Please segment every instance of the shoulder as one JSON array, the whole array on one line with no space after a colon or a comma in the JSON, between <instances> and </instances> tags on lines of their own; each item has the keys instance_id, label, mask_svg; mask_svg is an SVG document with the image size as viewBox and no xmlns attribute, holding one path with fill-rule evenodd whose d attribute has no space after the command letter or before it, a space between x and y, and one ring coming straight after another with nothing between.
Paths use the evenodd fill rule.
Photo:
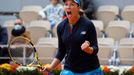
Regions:
<instances>
[{"instance_id":1,"label":"shoulder","mask_svg":"<svg viewBox=\"0 0 134 75\"><path fill-rule=\"evenodd\" d=\"M50 4L48 5L43 9L48 9L52 7L52 4Z\"/></svg>"},{"instance_id":2,"label":"shoulder","mask_svg":"<svg viewBox=\"0 0 134 75\"><path fill-rule=\"evenodd\" d=\"M6 32L7 30L7 28L2 26L0 28L1 33L2 32Z\"/></svg>"},{"instance_id":3,"label":"shoulder","mask_svg":"<svg viewBox=\"0 0 134 75\"><path fill-rule=\"evenodd\" d=\"M91 20L90 20L86 17L81 17L81 19L80 19L82 24L85 26L90 27L94 26L94 25Z\"/></svg>"},{"instance_id":4,"label":"shoulder","mask_svg":"<svg viewBox=\"0 0 134 75\"><path fill-rule=\"evenodd\" d=\"M63 5L59 3L56 5L61 6L63 7Z\"/></svg>"},{"instance_id":5,"label":"shoulder","mask_svg":"<svg viewBox=\"0 0 134 75\"><path fill-rule=\"evenodd\" d=\"M7 35L7 28L5 27L0 27L0 35Z\"/></svg>"},{"instance_id":6,"label":"shoulder","mask_svg":"<svg viewBox=\"0 0 134 75\"><path fill-rule=\"evenodd\" d=\"M65 19L60 23L59 24L57 27L57 30L60 31L62 31L65 26L67 23L67 19Z\"/></svg>"},{"instance_id":7,"label":"shoulder","mask_svg":"<svg viewBox=\"0 0 134 75\"><path fill-rule=\"evenodd\" d=\"M57 7L62 8L63 8L63 5L59 3L58 2Z\"/></svg>"}]
</instances>

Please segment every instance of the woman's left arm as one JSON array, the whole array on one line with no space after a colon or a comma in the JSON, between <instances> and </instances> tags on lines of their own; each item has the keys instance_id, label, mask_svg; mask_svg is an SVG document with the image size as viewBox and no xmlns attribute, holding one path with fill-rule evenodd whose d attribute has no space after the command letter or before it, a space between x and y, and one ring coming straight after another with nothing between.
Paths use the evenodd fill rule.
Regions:
<instances>
[{"instance_id":1,"label":"woman's left arm","mask_svg":"<svg viewBox=\"0 0 134 75\"><path fill-rule=\"evenodd\" d=\"M98 52L98 48L97 35L95 27L93 23L91 21L90 25L91 24L88 30L87 35L87 39L90 43L90 47L92 47L93 51L93 53L91 53L96 55Z\"/></svg>"}]
</instances>

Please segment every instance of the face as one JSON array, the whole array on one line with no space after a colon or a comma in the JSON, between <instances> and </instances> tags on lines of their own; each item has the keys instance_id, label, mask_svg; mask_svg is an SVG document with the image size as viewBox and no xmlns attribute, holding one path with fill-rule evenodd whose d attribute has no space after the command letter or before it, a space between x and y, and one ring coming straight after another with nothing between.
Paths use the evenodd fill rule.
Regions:
<instances>
[{"instance_id":1,"label":"face","mask_svg":"<svg viewBox=\"0 0 134 75\"><path fill-rule=\"evenodd\" d=\"M21 24L19 25L23 24L23 21L20 19L16 19L15 22L15 24Z\"/></svg>"},{"instance_id":2,"label":"face","mask_svg":"<svg viewBox=\"0 0 134 75\"><path fill-rule=\"evenodd\" d=\"M74 18L79 15L79 13L80 7L76 4L78 3L76 3L72 0L66 0L64 4L64 10L66 14L68 19Z\"/></svg>"},{"instance_id":3,"label":"face","mask_svg":"<svg viewBox=\"0 0 134 75\"><path fill-rule=\"evenodd\" d=\"M53 5L56 5L58 2L58 0L50 0Z\"/></svg>"}]
</instances>

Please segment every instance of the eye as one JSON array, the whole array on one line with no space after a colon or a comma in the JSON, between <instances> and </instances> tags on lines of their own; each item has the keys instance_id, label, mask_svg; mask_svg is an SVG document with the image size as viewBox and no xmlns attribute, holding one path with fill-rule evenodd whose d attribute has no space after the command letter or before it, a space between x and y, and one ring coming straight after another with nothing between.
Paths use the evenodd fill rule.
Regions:
<instances>
[{"instance_id":1,"label":"eye","mask_svg":"<svg viewBox=\"0 0 134 75\"><path fill-rule=\"evenodd\" d=\"M70 6L74 6L74 3L71 3Z\"/></svg>"},{"instance_id":2,"label":"eye","mask_svg":"<svg viewBox=\"0 0 134 75\"><path fill-rule=\"evenodd\" d=\"M63 4L66 6L68 6L68 3Z\"/></svg>"}]
</instances>

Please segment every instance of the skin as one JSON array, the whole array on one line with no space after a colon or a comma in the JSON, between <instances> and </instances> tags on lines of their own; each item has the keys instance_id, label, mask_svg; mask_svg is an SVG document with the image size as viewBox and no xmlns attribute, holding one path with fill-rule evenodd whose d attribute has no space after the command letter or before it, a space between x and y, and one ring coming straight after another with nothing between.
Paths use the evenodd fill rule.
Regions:
<instances>
[{"instance_id":1,"label":"skin","mask_svg":"<svg viewBox=\"0 0 134 75\"><path fill-rule=\"evenodd\" d=\"M15 23L19 23L23 24L23 21L21 19L17 19L16 18Z\"/></svg>"},{"instance_id":2,"label":"skin","mask_svg":"<svg viewBox=\"0 0 134 75\"><path fill-rule=\"evenodd\" d=\"M81 49L86 52L86 53L91 54L93 53L93 49L94 48L90 47L90 42L89 41L85 41L81 46Z\"/></svg>"},{"instance_id":3,"label":"skin","mask_svg":"<svg viewBox=\"0 0 134 75\"><path fill-rule=\"evenodd\" d=\"M74 25L79 19L80 17L79 13L80 7L74 2L72 1L74 0L66 0L66 2L64 4L64 10L66 14L69 21L70 25Z\"/></svg>"},{"instance_id":4,"label":"skin","mask_svg":"<svg viewBox=\"0 0 134 75\"><path fill-rule=\"evenodd\" d=\"M75 24L80 18L79 12L80 8L73 0L66 0L64 4L64 10L66 14L69 21L70 26L72 25L76 25ZM85 41L81 46L81 49L85 52L89 54L92 54L93 53L93 49L94 48L90 47L90 45L89 41ZM49 67L44 68L44 71L46 71L46 70L50 72L53 72L51 71L55 69L54 68L60 63L60 60L56 58L54 58L54 59L50 65Z\"/></svg>"},{"instance_id":5,"label":"skin","mask_svg":"<svg viewBox=\"0 0 134 75\"><path fill-rule=\"evenodd\" d=\"M53 5L56 6L58 2L58 0L50 0Z\"/></svg>"}]
</instances>

